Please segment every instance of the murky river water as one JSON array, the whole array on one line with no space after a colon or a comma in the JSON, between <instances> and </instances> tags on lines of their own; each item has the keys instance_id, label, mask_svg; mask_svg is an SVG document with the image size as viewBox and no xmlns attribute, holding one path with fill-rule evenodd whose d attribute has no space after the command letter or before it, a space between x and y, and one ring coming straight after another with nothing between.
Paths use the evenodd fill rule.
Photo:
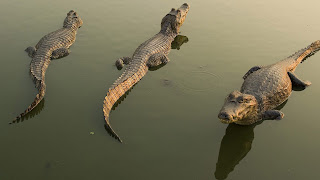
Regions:
<instances>
[{"instance_id":1,"label":"murky river water","mask_svg":"<svg viewBox=\"0 0 320 180\"><path fill-rule=\"evenodd\" d=\"M316 54L298 67L296 73L303 79L310 80L313 84L304 91L294 92L282 110L286 117L280 121L266 121L262 123L244 127L219 123L217 115L227 94L240 87L244 73L253 66L270 64L282 59L320 38L320 23L318 19L320 2L315 0L295 1L255 1L245 0L241 1L219 0L189 1L191 8L180 33L189 39L178 49L173 49L169 55L171 62L157 70L149 72L131 91L120 105L111 114L111 124L124 141L122 145L108 135L104 128L102 109L102 102L108 88L121 73L114 65L116 59L123 56L131 56L137 46L159 31L162 17L173 7L178 8L185 1L175 0L149 1L145 0L101 1L48 1L32 0L28 1L2 0L0 4L0 47L1 51L0 78L1 82L0 95L1 99L0 144L0 180L85 179L171 179L198 180L213 179L235 179L239 180L252 179L266 180L273 179L319 179L320 144L318 140L320 136L319 106L320 76L320 55ZM46 74L47 92L44 101L22 122L8 126L9 121L24 110L32 101L37 92L28 73L30 59L24 51L26 47L36 44L42 36L61 27L66 14L71 9L76 10L84 21L83 27L78 31L77 40L71 48L72 53L68 57L52 61Z\"/></svg>"}]
</instances>

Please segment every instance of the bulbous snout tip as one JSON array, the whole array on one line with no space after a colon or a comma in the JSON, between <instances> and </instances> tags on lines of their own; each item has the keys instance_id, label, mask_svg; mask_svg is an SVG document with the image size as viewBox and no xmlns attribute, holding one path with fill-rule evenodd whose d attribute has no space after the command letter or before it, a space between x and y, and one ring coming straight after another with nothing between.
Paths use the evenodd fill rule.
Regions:
<instances>
[{"instance_id":1,"label":"bulbous snout tip","mask_svg":"<svg viewBox=\"0 0 320 180\"><path fill-rule=\"evenodd\" d=\"M186 3L184 3L184 5L183 3L179 9L182 10L188 11L190 9L190 5Z\"/></svg>"},{"instance_id":2,"label":"bulbous snout tip","mask_svg":"<svg viewBox=\"0 0 320 180\"><path fill-rule=\"evenodd\" d=\"M226 112L223 111L219 113L218 116L218 117L222 123L224 123L228 124L233 122L233 117L229 114Z\"/></svg>"}]
</instances>

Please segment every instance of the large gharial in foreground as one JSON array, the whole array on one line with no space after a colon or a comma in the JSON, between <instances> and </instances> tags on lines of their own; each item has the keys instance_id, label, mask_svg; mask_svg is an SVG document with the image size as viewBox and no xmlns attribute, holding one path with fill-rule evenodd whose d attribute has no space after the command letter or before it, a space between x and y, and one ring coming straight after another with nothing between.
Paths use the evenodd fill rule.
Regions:
<instances>
[{"instance_id":1,"label":"large gharial in foreground","mask_svg":"<svg viewBox=\"0 0 320 180\"><path fill-rule=\"evenodd\" d=\"M123 142L118 135L114 131L111 127L109 120L110 111L119 99L121 97L137 83L147 73L149 68L157 67L161 65L169 62L168 54L171 48L171 44L175 37L179 34L179 30L185 19L190 7L186 2L181 7L176 10L174 8L162 19L161 24L161 31L151 38L140 45L135 51L132 57L124 57L117 60L116 63L117 68L120 69L126 64L128 65L122 74L114 83L108 91L103 104L103 110L104 116L106 123L106 129L110 135L116 139L120 142Z\"/></svg>"},{"instance_id":2,"label":"large gharial in foreground","mask_svg":"<svg viewBox=\"0 0 320 180\"><path fill-rule=\"evenodd\" d=\"M30 73L37 89L38 89L38 93L36 97L30 106L13 121L14 122L18 120L34 109L41 101L44 97L46 89L45 78L45 74L48 67L52 59L56 59L61 58L67 56L70 52L68 48L75 42L77 30L82 26L83 22L75 11L72 10L67 13L67 17L65 19L63 23L63 28L57 30L46 35L37 43L35 47L29 47L25 50L32 59L30 66Z\"/></svg>"},{"instance_id":3,"label":"large gharial in foreground","mask_svg":"<svg viewBox=\"0 0 320 180\"><path fill-rule=\"evenodd\" d=\"M265 120L282 119L284 115L281 111L274 109L287 100L292 91L292 88L303 89L312 84L308 81L301 81L294 73L297 66L320 49L320 40L314 42L306 48L300 50L294 54L283 60L274 64L266 66L256 66L251 68L243 77L244 81L240 91L234 91L227 97L218 117L223 123L234 123L242 125L249 125L261 120Z\"/></svg>"}]
</instances>

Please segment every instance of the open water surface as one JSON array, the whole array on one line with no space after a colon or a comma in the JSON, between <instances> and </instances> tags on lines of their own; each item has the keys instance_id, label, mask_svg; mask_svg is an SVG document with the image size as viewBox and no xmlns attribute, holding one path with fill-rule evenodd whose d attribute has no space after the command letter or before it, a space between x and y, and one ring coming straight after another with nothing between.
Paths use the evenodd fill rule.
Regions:
<instances>
[{"instance_id":1,"label":"open water surface","mask_svg":"<svg viewBox=\"0 0 320 180\"><path fill-rule=\"evenodd\" d=\"M265 121L259 124L244 127L233 125L226 125L219 122L217 115L227 94L235 89L239 89L243 81L242 76L253 66L270 64L282 59L307 46L314 41L320 39L319 1L315 0L254 1L250 0L233 1L229 0L191 0L187 2L191 7L180 33L189 39L178 49L173 49L169 55L171 62L157 70L149 72L130 92L125 99L111 114L110 120L112 126L125 143L120 144L108 135L104 128L102 105L103 99L108 89L121 73L114 65L116 59L123 56L130 56L139 45L159 31L161 19L173 7L177 8L186 1L174 0L151 1L145 0L100 1L58 0L53 1L41 0L1 0L0 5L0 47L1 51L0 70L1 87L0 92L0 180L53 180L68 179L91 180L110 179L114 180L135 179L172 180L181 179L185 180L234 179L238 180L257 179L261 180L278 179L300 180L305 179L319 179L320 143L319 99L320 83L320 54L314 55L297 68L296 73L303 79L310 80L313 84L304 91L294 92L282 110L286 114L282 121ZM83 27L79 29L76 42L71 48L71 54L65 58L52 61L46 75L47 91L44 101L20 123L8 125L11 120L25 109L34 99L36 91L29 75L29 64L31 60L23 50L27 47L36 44L44 35L61 27L66 14L71 9L77 11L84 22Z\"/></svg>"}]
</instances>

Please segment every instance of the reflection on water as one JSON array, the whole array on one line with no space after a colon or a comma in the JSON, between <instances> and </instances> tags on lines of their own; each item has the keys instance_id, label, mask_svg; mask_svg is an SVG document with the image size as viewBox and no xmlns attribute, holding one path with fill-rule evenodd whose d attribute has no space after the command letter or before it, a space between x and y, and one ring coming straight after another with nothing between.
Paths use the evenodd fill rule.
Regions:
<instances>
[{"instance_id":1,"label":"reflection on water","mask_svg":"<svg viewBox=\"0 0 320 180\"><path fill-rule=\"evenodd\" d=\"M228 125L226 132L221 142L219 154L218 161L216 164L216 168L215 175L216 179L221 180L226 179L229 173L233 171L235 167L247 154L251 149L251 147L254 137L254 131L253 131L255 126L261 123L261 120L260 122L252 125L247 126L243 126L239 125L233 123Z\"/></svg>"},{"instance_id":2,"label":"reflection on water","mask_svg":"<svg viewBox=\"0 0 320 180\"><path fill-rule=\"evenodd\" d=\"M187 36L179 35L177 36L176 36L174 40L171 44L171 48L174 49L180 50L180 48L183 44L188 42L189 40Z\"/></svg>"},{"instance_id":3,"label":"reflection on water","mask_svg":"<svg viewBox=\"0 0 320 180\"><path fill-rule=\"evenodd\" d=\"M28 120L30 117L30 119L39 114L41 114L39 113L43 110L45 102L45 99L43 99L33 110L22 117L16 121L12 122L15 123L23 122L24 120Z\"/></svg>"},{"instance_id":4,"label":"reflection on water","mask_svg":"<svg viewBox=\"0 0 320 180\"><path fill-rule=\"evenodd\" d=\"M232 172L237 164L244 158L251 149L252 144L254 137L254 128L259 125L264 121L260 121L256 123L248 126L238 125L233 123L228 125L226 132L221 142L219 153L218 161L216 164L215 178L219 180L223 180L227 178L230 172ZM287 100L275 109L280 110L285 106L288 100Z\"/></svg>"}]
</instances>

